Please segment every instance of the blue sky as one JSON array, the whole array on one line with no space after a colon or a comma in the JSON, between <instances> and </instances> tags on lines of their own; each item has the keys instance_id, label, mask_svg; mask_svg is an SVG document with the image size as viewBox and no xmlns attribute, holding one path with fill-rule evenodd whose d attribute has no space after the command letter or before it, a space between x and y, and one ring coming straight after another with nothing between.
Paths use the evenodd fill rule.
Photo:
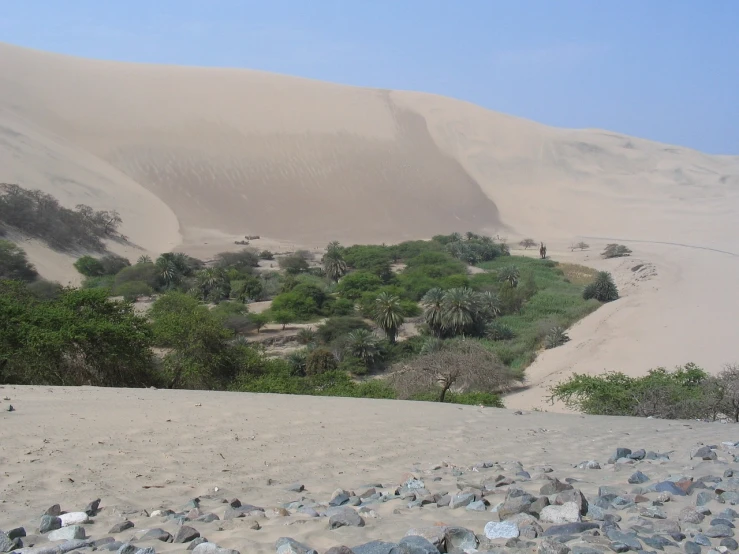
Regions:
<instances>
[{"instance_id":1,"label":"blue sky","mask_svg":"<svg viewBox=\"0 0 739 554\"><path fill-rule=\"evenodd\" d=\"M349 84L432 92L467 100L495 110L562 127L598 127L720 154L739 154L739 0L616 0L507 0L215 0L5 0L0 11L0 41L87 57L131 61L253 68Z\"/></svg>"}]
</instances>

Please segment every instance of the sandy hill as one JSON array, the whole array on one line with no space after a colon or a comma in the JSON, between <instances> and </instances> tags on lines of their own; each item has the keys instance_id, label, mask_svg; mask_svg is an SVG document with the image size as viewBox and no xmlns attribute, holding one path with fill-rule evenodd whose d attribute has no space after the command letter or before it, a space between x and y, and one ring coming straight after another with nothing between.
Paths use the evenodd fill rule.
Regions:
<instances>
[{"instance_id":1,"label":"sandy hill","mask_svg":"<svg viewBox=\"0 0 739 554\"><path fill-rule=\"evenodd\" d=\"M602 309L572 330L572 342L540 357L528 374L536 389L510 401L530 405L541 400L544 387L568 371L634 370L695 360L713 370L736 359L739 265L739 156L716 156L605 131L557 129L494 112L465 102L428 94L351 87L249 70L163 66L88 60L0 44L0 180L51 192L67 206L82 202L99 209L117 208L125 221L122 231L143 248L155 253L179 247L200 256L221 249L247 233L314 246L336 238L344 243L401 240L457 230L476 230L547 241L556 259L576 237L585 237L595 250L611 239L628 242L636 255L627 262L600 262L593 251L573 258L614 272L626 298ZM71 260L29 244L31 258L47 276L70 280ZM632 268L640 262L650 264L650 279L642 282Z\"/></svg>"}]
</instances>

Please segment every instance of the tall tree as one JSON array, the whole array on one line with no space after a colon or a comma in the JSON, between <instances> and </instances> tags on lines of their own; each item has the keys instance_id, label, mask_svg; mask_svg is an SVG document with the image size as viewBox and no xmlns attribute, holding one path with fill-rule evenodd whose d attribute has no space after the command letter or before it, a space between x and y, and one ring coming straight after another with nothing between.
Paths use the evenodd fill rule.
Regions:
<instances>
[{"instance_id":1,"label":"tall tree","mask_svg":"<svg viewBox=\"0 0 739 554\"><path fill-rule=\"evenodd\" d=\"M387 292L382 292L376 299L373 313L375 322L385 333L388 339L391 343L395 343L399 328L404 322L404 314L399 297L393 295Z\"/></svg>"}]
</instances>

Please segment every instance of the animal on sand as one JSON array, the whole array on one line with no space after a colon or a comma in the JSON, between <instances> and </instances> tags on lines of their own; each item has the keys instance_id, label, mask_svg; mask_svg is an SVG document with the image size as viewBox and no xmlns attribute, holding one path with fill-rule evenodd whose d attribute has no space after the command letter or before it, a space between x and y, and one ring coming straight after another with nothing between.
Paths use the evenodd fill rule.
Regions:
<instances>
[{"instance_id":1,"label":"animal on sand","mask_svg":"<svg viewBox=\"0 0 739 554\"><path fill-rule=\"evenodd\" d=\"M542 241L541 244L540 249L539 251L541 259L545 259L546 257L547 249L544 243Z\"/></svg>"}]
</instances>

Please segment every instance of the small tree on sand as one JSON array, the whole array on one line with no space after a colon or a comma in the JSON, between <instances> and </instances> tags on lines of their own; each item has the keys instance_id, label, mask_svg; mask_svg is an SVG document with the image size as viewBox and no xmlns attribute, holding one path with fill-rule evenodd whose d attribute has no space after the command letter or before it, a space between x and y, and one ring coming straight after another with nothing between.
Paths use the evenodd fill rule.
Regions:
<instances>
[{"instance_id":1,"label":"small tree on sand","mask_svg":"<svg viewBox=\"0 0 739 554\"><path fill-rule=\"evenodd\" d=\"M601 255L606 259L629 256L632 252L630 249L623 245L613 243L607 245Z\"/></svg>"},{"instance_id":2,"label":"small tree on sand","mask_svg":"<svg viewBox=\"0 0 739 554\"><path fill-rule=\"evenodd\" d=\"M528 248L533 247L536 245L536 241L530 238L527 238L520 241L519 245L525 249L527 250Z\"/></svg>"},{"instance_id":3,"label":"small tree on sand","mask_svg":"<svg viewBox=\"0 0 739 554\"><path fill-rule=\"evenodd\" d=\"M511 369L502 364L494 354L477 341L471 340L451 341L440 349L418 357L397 367L389 378L389 382L396 390L400 398L410 398L416 395L432 392L438 393L438 402L444 402L447 394L452 388L467 391L475 391L493 393L505 391L518 379Z\"/></svg>"},{"instance_id":4,"label":"small tree on sand","mask_svg":"<svg viewBox=\"0 0 739 554\"><path fill-rule=\"evenodd\" d=\"M277 323L282 325L282 330L285 330L287 325L295 320L295 314L287 310L276 310L271 313L273 321Z\"/></svg>"}]
</instances>

